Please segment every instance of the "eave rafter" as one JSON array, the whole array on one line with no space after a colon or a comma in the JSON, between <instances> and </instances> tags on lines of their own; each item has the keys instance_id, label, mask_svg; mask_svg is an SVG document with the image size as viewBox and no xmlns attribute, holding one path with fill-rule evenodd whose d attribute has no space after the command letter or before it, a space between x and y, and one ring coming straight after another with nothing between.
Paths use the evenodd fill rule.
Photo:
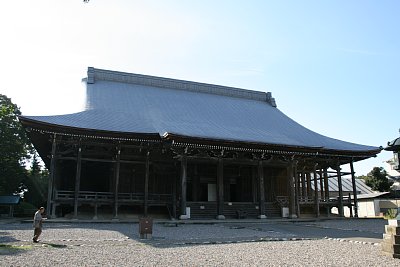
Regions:
<instances>
[{"instance_id":1,"label":"eave rafter","mask_svg":"<svg viewBox=\"0 0 400 267\"><path fill-rule=\"evenodd\" d=\"M190 158L207 159L211 160L220 158L232 160L238 160L272 162L280 162L283 164L293 160L297 160L297 166L310 169L317 162L320 168L327 168L336 166L337 163L344 164L361 160L374 156L381 151L340 151L324 150L320 148L293 147L289 146L248 143L219 140L208 140L196 138L184 137L170 134L156 138L154 134L139 136L135 134L130 135L111 133L105 133L101 131L90 131L83 135L82 129L75 131L71 128L60 127L45 125L33 125L31 121L26 126L28 132L34 132L45 135L57 135L58 139L59 145L63 144L64 148L59 150L59 153L71 154L74 151L78 140L82 139L82 146L88 148L101 146L108 151L108 147L115 147L115 143L119 143L122 149L129 153L135 153L157 149L164 155L171 154L171 157L178 157L185 155Z\"/></svg>"}]
</instances>

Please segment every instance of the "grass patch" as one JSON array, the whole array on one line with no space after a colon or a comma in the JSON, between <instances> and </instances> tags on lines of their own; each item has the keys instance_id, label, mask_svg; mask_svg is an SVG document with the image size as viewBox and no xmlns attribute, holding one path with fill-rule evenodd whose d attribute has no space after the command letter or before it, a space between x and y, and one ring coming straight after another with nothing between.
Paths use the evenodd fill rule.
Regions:
<instances>
[{"instance_id":1,"label":"grass patch","mask_svg":"<svg viewBox=\"0 0 400 267\"><path fill-rule=\"evenodd\" d=\"M12 255L22 253L33 248L33 246L31 245L16 245L4 244L0 244L0 255Z\"/></svg>"},{"instance_id":2,"label":"grass patch","mask_svg":"<svg viewBox=\"0 0 400 267\"><path fill-rule=\"evenodd\" d=\"M16 245L4 244L0 244L0 249L9 249L13 250L11 249L20 250L26 250L31 249L34 247L31 245Z\"/></svg>"},{"instance_id":3,"label":"grass patch","mask_svg":"<svg viewBox=\"0 0 400 267\"><path fill-rule=\"evenodd\" d=\"M65 248L68 246L66 245L60 244L46 243L42 243L43 245L55 248Z\"/></svg>"}]
</instances>

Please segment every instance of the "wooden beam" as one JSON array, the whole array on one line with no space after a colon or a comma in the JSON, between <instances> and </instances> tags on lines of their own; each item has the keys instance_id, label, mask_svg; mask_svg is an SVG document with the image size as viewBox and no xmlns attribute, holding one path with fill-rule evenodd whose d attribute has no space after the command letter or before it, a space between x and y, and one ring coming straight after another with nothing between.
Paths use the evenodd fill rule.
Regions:
<instances>
[{"instance_id":1,"label":"wooden beam","mask_svg":"<svg viewBox=\"0 0 400 267\"><path fill-rule=\"evenodd\" d=\"M81 160L84 161L99 162L112 163L116 163L116 160L112 159L99 159L93 158L81 157ZM143 158L143 161L139 161L123 160L120 159L120 163L135 164L145 164L146 158ZM57 156L56 159L59 160L74 160L74 161L78 158L74 157L69 157Z\"/></svg>"},{"instance_id":2,"label":"wooden beam","mask_svg":"<svg viewBox=\"0 0 400 267\"><path fill-rule=\"evenodd\" d=\"M257 166L258 164L257 160L253 159L237 158L223 158L225 166L227 164L238 165ZM213 163L218 162L219 158L220 157L215 157L211 156L207 157L201 156L186 156L187 160L191 162L208 163L215 162ZM287 165L287 162L282 161L266 160L262 160L264 166L268 166L283 167ZM177 158L181 158L181 155L178 155Z\"/></svg>"}]
</instances>

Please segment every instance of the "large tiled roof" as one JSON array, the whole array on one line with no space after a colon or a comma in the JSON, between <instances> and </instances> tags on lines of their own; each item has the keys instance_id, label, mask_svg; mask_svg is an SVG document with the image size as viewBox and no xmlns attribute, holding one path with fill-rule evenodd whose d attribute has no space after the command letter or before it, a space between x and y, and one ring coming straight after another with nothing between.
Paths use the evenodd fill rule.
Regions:
<instances>
[{"instance_id":1,"label":"large tiled roof","mask_svg":"<svg viewBox=\"0 0 400 267\"><path fill-rule=\"evenodd\" d=\"M277 108L275 101L269 93L170 79L89 68L87 79L83 79L87 88L87 100L85 109L77 113L64 115L46 116L23 116L22 118L43 123L61 126L113 132L156 134L160 136L176 135L204 139L240 142L247 142L271 145L279 145L345 151L379 151L377 147L361 145L338 140L321 135L304 127L288 117Z\"/></svg>"},{"instance_id":2,"label":"large tiled roof","mask_svg":"<svg viewBox=\"0 0 400 267\"><path fill-rule=\"evenodd\" d=\"M371 194L375 192L370 188L370 187L365 184L364 180L360 179L355 179L356 187L359 194ZM352 179L348 178L342 178L342 190L345 192L352 192L353 189L352 184ZM330 178L329 179L329 191L332 192L338 192L339 190L337 177L332 177ZM314 188L314 186L312 183L312 188ZM319 186L318 184L318 189L320 190Z\"/></svg>"}]
</instances>

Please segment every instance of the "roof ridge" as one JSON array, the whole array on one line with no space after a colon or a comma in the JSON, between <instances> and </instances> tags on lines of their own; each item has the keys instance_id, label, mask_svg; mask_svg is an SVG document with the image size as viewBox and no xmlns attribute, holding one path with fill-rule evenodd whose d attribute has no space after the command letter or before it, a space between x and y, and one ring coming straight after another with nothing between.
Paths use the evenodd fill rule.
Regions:
<instances>
[{"instance_id":1,"label":"roof ridge","mask_svg":"<svg viewBox=\"0 0 400 267\"><path fill-rule=\"evenodd\" d=\"M99 69L92 67L88 67L86 83L90 84L94 84L96 80L112 81L150 86L188 91L205 93L226 96L267 102L270 106L277 107L275 100L272 96L271 92L264 92L217 85L182 80L160 77L138 74Z\"/></svg>"}]
</instances>

